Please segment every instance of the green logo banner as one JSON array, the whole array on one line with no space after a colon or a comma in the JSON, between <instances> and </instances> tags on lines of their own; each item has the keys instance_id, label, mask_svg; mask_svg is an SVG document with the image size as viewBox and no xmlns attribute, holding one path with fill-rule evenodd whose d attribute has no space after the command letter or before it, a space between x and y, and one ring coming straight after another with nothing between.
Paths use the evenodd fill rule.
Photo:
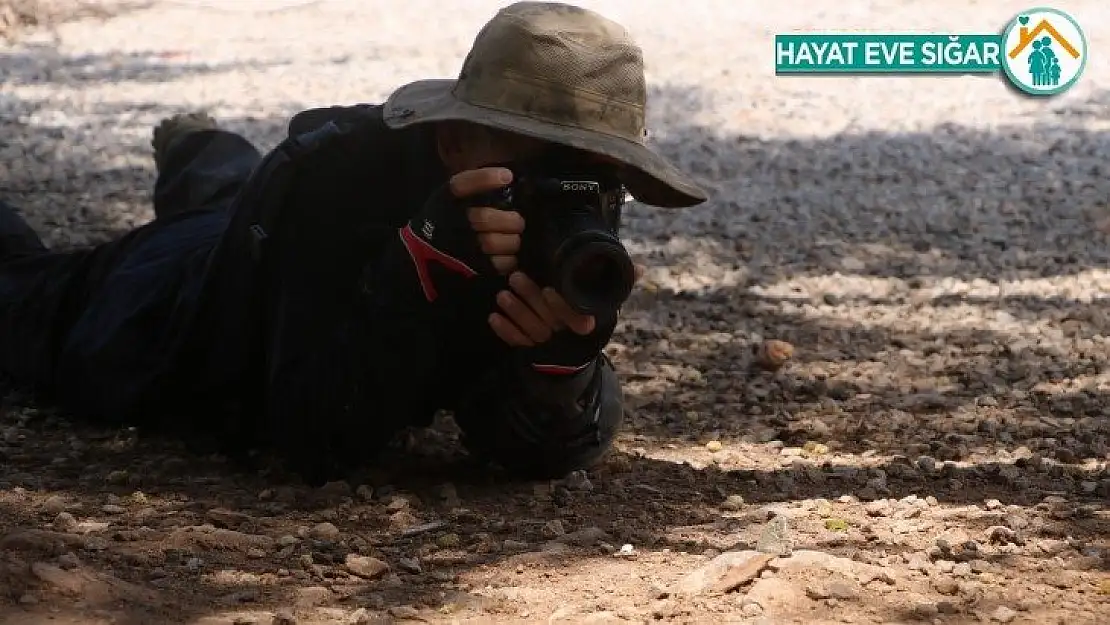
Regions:
<instances>
[{"instance_id":1,"label":"green logo banner","mask_svg":"<svg viewBox=\"0 0 1110 625\"><path fill-rule=\"evenodd\" d=\"M918 73L994 73L1000 70L1003 53L1001 36L992 34L835 34L808 33L775 35L776 74L850 74L873 73L895 74Z\"/></svg>"}]
</instances>

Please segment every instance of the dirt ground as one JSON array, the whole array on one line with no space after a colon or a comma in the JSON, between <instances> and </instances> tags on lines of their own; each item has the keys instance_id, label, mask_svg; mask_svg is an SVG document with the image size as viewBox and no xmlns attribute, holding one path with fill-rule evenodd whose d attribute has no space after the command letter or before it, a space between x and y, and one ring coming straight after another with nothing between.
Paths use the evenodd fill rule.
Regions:
<instances>
[{"instance_id":1,"label":"dirt ground","mask_svg":"<svg viewBox=\"0 0 1110 625\"><path fill-rule=\"evenodd\" d=\"M250 472L130 429L106 430L76 424L12 390L0 406L0 625L81 624L656 623L1018 623L1071 625L1110 622L1110 401L1108 237L1095 228L1106 210L1106 124L976 131L955 124L916 134L848 133L839 139L797 138L840 106L831 95L822 111L774 114L746 104L739 125L782 124L778 139L690 127L660 141L721 193L710 212L684 221L636 211L630 215L631 248L650 268L608 350L625 380L627 423L614 451L599 467L550 483L518 483L465 457L449 418L400 439L384 459L348 481L310 490L274 470ZM0 196L20 206L53 246L93 243L148 219L149 129L175 94L207 103L238 129L272 140L286 118L259 119L240 112L255 106L285 113L308 100L264 101L262 81L310 74L325 83L320 100L342 101L347 93L323 60L307 55L288 68L251 58L225 77L219 60L192 69L168 42L161 52L94 52L188 15L157 7L129 16L71 25L32 47L0 49L0 63L12 70L0 117ZM348 42L340 2L314 3L284 17L219 15L174 41L208 42L248 27L278 32L309 19L321 40ZM1049 116L1053 122L1098 117L1108 101L1104 81ZM690 101L663 89L662 119L680 119ZM751 90L795 102L816 83L796 89L778 84ZM85 95L117 83L130 91L118 98ZM261 37L240 43L277 51L283 40ZM468 44L465 34L445 34L456 53ZM769 366L785 344L793 348L782 367ZM759 208L741 218L731 199ZM1025 171L1001 159L1041 163ZM488 18L489 2L469 20ZM665 37L644 24L652 43ZM385 90L393 75L369 85Z\"/></svg>"}]
</instances>

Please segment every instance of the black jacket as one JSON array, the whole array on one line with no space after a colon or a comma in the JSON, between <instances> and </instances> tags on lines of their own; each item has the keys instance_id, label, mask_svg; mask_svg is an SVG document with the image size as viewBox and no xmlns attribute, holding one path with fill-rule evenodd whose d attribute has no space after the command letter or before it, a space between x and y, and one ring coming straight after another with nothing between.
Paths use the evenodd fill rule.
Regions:
<instances>
[{"instance_id":1,"label":"black jacket","mask_svg":"<svg viewBox=\"0 0 1110 625\"><path fill-rule=\"evenodd\" d=\"M384 270L384 245L447 177L428 127L392 131L382 122L380 106L360 106L309 110L292 118L290 137L302 137L331 120L342 132L327 134L324 145L297 161L295 174L280 202L280 216L269 229L262 263L251 261L250 222L258 220L257 207L268 204L244 193L223 238L209 259L195 317L183 337L174 380L187 381L174 396L224 396L243 414L254 415L255 421L230 420L241 432L261 433L311 475L331 477L364 460L402 427L428 425L437 409L452 410L474 448L523 475L554 476L591 463L608 446L621 419L620 388L610 367L601 360L575 377L554 380L519 367L485 323L500 278L489 278L487 301L461 302L451 324L432 323L400 302L370 303L361 288L364 273ZM200 388L195 372L207 372ZM259 180L253 186L264 188L272 183ZM243 306L228 306L237 297Z\"/></svg>"}]
</instances>

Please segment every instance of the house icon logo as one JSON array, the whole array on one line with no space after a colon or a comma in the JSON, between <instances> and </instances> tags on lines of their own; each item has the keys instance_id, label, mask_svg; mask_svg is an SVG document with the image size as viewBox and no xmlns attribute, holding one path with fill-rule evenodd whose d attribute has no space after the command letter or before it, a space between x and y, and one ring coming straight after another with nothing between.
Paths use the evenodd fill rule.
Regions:
<instances>
[{"instance_id":1,"label":"house icon logo","mask_svg":"<svg viewBox=\"0 0 1110 625\"><path fill-rule=\"evenodd\" d=\"M1064 92L1076 83L1085 68L1088 51L1086 38L1076 19L1062 11L1050 8L1035 8L1024 12L1015 17L1006 28L1002 36L1003 50L1001 65L1006 75L1013 84L1025 93L1036 96L1050 96Z\"/></svg>"}]
</instances>

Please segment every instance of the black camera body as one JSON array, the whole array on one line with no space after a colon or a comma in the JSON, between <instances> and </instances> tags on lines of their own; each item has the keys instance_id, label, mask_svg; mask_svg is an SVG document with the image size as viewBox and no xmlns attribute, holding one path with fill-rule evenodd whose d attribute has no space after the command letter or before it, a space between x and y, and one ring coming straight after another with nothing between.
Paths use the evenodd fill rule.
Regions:
<instances>
[{"instance_id":1,"label":"black camera body","mask_svg":"<svg viewBox=\"0 0 1110 625\"><path fill-rule=\"evenodd\" d=\"M518 260L520 269L540 285L552 287L577 313L606 317L614 316L631 293L635 280L635 266L619 237L620 218L626 192L618 178L614 167L590 164L579 157L571 159L546 159L523 165L517 164L507 166L514 171L514 182L504 189L481 199L480 204L519 212L526 221Z\"/></svg>"}]
</instances>

